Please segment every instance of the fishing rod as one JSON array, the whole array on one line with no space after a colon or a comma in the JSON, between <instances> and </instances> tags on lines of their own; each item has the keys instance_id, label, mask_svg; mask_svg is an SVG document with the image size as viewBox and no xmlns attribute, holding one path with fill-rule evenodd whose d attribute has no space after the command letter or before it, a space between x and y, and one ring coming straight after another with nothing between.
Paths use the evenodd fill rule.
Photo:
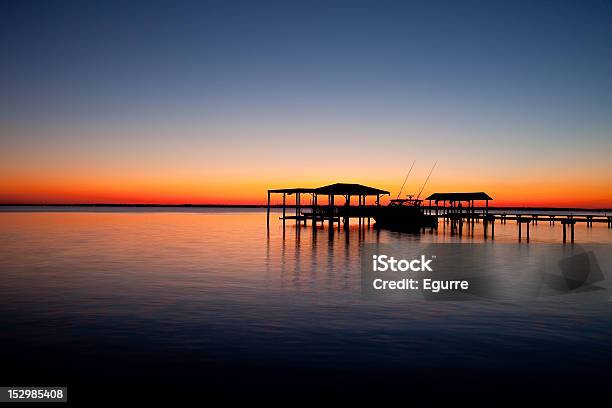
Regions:
<instances>
[{"instance_id":1,"label":"fishing rod","mask_svg":"<svg viewBox=\"0 0 612 408\"><path fill-rule=\"evenodd\" d=\"M416 197L416 199L419 199L420 196L428 182L433 171L437 164L437 162L435 162L430 171L421 189Z\"/></svg>"},{"instance_id":2,"label":"fishing rod","mask_svg":"<svg viewBox=\"0 0 612 408\"><path fill-rule=\"evenodd\" d=\"M402 185L396 198L399 199L404 187L409 176L413 168L416 161L417 160L413 160L412 164L404 180Z\"/></svg>"}]
</instances>

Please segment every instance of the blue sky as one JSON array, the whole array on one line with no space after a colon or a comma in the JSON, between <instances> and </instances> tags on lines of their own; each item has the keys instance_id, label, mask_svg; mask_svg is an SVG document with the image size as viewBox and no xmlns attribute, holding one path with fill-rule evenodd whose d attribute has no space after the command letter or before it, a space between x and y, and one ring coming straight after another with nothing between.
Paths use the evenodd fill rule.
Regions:
<instances>
[{"instance_id":1,"label":"blue sky","mask_svg":"<svg viewBox=\"0 0 612 408\"><path fill-rule=\"evenodd\" d=\"M48 157L50 144L77 157L92 149L120 157L125 150L122 143L137 145L147 139L161 151L175 152L173 160L180 161L182 152L195 148L213 150L230 141L237 156L247 156L255 147L265 160L291 153L306 136L317 146L342 150L350 141L349 153L356 154L388 146L408 161L415 155L431 155L440 145L489 156L497 145L517 155L525 144L551 148L550 165L560 169L562 160L571 158L588 166L598 162L597 172L610 170L602 160L611 151L612 111L612 1L446 1L410 2L404 1L214 2L128 1L81 2L3 1L0 25L0 117L6 151L16 160L21 155ZM165 144L155 129L172 128L173 145ZM442 152L442 160L453 166L453 154ZM156 155L144 152L143 162L154 163ZM535 152L526 152L527 160L536 158ZM484 171L496 163L483 161ZM281 171L290 163L280 162ZM254 147L253 139L263 142Z\"/></svg>"},{"instance_id":2,"label":"blue sky","mask_svg":"<svg viewBox=\"0 0 612 408\"><path fill-rule=\"evenodd\" d=\"M430 2L253 2L150 2L11 2L3 7L1 30L3 110L17 117L35 115L74 115L86 117L169 114L187 115L205 110L228 115L237 110L255 109L255 113L277 115L279 109L327 112L330 106L349 116L396 110L398 106L430 104L458 110L467 100L472 110L499 108L509 115L526 115L534 109L546 118L564 112L563 120L605 120L612 102L612 2L476 2L472 1Z\"/></svg>"}]
</instances>

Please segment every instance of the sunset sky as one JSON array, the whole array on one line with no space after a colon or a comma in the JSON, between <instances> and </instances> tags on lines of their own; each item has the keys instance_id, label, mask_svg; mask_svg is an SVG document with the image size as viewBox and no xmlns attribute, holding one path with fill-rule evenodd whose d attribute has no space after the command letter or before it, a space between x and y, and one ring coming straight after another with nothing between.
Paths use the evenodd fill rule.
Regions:
<instances>
[{"instance_id":1,"label":"sunset sky","mask_svg":"<svg viewBox=\"0 0 612 408\"><path fill-rule=\"evenodd\" d=\"M397 192L413 160L417 162L405 189L408 194L418 191L434 161L438 163L424 194L440 191L485 191L495 198L494 205L612 206L612 1L581 2L431 1L333 1L98 2L26 1L2 2L0 33L0 203L265 203L267 188L310 187L339 182L356 182Z\"/></svg>"}]
</instances>

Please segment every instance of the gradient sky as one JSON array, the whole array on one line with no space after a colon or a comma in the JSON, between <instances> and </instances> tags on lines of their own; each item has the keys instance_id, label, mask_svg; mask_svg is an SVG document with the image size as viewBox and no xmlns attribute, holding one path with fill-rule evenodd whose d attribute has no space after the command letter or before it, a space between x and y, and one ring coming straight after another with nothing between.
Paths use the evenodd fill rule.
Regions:
<instances>
[{"instance_id":1,"label":"gradient sky","mask_svg":"<svg viewBox=\"0 0 612 408\"><path fill-rule=\"evenodd\" d=\"M0 203L72 203L110 202L133 203L263 203L267 188L314 186L335 182L360 182L396 192L413 160L418 161L407 185L408 192L418 191L434 161L439 163L424 192L485 190L495 198L494 204L612 207L612 1L438 1L416 2L398 1L204 2L148 1L60 2L2 1L0 21Z\"/></svg>"}]
</instances>

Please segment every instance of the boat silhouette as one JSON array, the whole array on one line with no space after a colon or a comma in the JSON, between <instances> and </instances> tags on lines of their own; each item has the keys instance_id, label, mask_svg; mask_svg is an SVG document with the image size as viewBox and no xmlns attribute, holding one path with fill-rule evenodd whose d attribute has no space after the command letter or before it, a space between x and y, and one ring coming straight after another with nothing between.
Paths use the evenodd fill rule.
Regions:
<instances>
[{"instance_id":1,"label":"boat silhouette","mask_svg":"<svg viewBox=\"0 0 612 408\"><path fill-rule=\"evenodd\" d=\"M378 207L373 215L376 222L376 227L397 231L417 232L424 228L435 228L438 222L435 216L425 214L421 205L423 200L413 198L410 196L406 199L392 199L388 205L384 207Z\"/></svg>"}]
</instances>

